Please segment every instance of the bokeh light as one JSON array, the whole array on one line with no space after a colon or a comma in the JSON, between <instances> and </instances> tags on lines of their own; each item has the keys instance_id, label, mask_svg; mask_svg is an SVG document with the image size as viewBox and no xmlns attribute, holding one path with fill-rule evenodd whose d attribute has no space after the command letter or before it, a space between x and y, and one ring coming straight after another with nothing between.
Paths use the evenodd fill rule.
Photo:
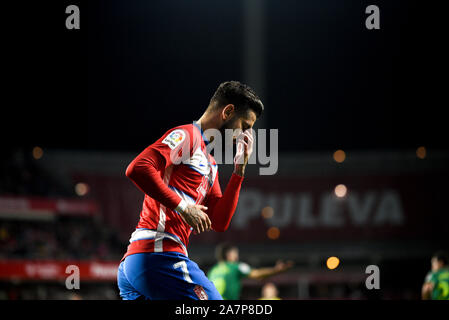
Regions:
<instances>
[{"instance_id":1,"label":"bokeh light","mask_svg":"<svg viewBox=\"0 0 449 320\"><path fill-rule=\"evenodd\" d=\"M37 160L41 158L42 158L43 154L43 149L41 147L37 146L35 146L32 151L33 158Z\"/></svg>"},{"instance_id":2,"label":"bokeh light","mask_svg":"<svg viewBox=\"0 0 449 320\"><path fill-rule=\"evenodd\" d=\"M75 191L78 196L85 196L89 191L89 187L86 183L80 182L75 185Z\"/></svg>"},{"instance_id":3,"label":"bokeh light","mask_svg":"<svg viewBox=\"0 0 449 320\"><path fill-rule=\"evenodd\" d=\"M421 146L417 148L416 153L417 157L420 159L424 159L426 157L427 151L426 153L426 148L423 146Z\"/></svg>"},{"instance_id":4,"label":"bokeh light","mask_svg":"<svg viewBox=\"0 0 449 320\"><path fill-rule=\"evenodd\" d=\"M342 163L346 159L346 155L344 151L342 150L339 150L335 151L333 155L333 159L338 163Z\"/></svg>"},{"instance_id":5,"label":"bokeh light","mask_svg":"<svg viewBox=\"0 0 449 320\"><path fill-rule=\"evenodd\" d=\"M344 184L340 184L336 186L334 191L336 196L340 198L345 197L347 193L347 188Z\"/></svg>"},{"instance_id":6,"label":"bokeh light","mask_svg":"<svg viewBox=\"0 0 449 320\"><path fill-rule=\"evenodd\" d=\"M273 240L278 239L280 235L280 231L279 228L275 227L270 227L267 232L268 239L269 238Z\"/></svg>"},{"instance_id":7,"label":"bokeh light","mask_svg":"<svg viewBox=\"0 0 449 320\"><path fill-rule=\"evenodd\" d=\"M339 258L332 256L333 257L329 257L326 262L327 267L332 270L337 268L340 262Z\"/></svg>"},{"instance_id":8,"label":"bokeh light","mask_svg":"<svg viewBox=\"0 0 449 320\"><path fill-rule=\"evenodd\" d=\"M272 207L266 206L268 207L263 208L261 213L263 218L266 219L272 218L274 214L274 211Z\"/></svg>"}]
</instances>

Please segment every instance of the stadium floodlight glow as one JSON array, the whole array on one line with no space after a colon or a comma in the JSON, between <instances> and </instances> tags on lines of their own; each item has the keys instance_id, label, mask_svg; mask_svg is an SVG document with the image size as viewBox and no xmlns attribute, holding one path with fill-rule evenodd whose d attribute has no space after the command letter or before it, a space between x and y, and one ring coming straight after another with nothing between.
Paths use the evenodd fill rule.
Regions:
<instances>
[{"instance_id":1,"label":"stadium floodlight glow","mask_svg":"<svg viewBox=\"0 0 449 320\"><path fill-rule=\"evenodd\" d=\"M340 198L344 198L347 193L347 188L344 184L340 184L336 186L334 191L336 196Z\"/></svg>"},{"instance_id":2,"label":"stadium floodlight glow","mask_svg":"<svg viewBox=\"0 0 449 320\"><path fill-rule=\"evenodd\" d=\"M267 235L269 239L274 240L278 239L280 235L280 231L279 228L275 227L270 227L267 232Z\"/></svg>"},{"instance_id":3,"label":"stadium floodlight glow","mask_svg":"<svg viewBox=\"0 0 449 320\"><path fill-rule=\"evenodd\" d=\"M37 160L41 158L42 158L43 154L43 149L38 146L35 146L32 151L33 158Z\"/></svg>"},{"instance_id":4,"label":"stadium floodlight glow","mask_svg":"<svg viewBox=\"0 0 449 320\"><path fill-rule=\"evenodd\" d=\"M416 152L416 156L420 159L424 159L426 156L426 148L423 146L421 146L417 148Z\"/></svg>"},{"instance_id":5,"label":"stadium floodlight glow","mask_svg":"<svg viewBox=\"0 0 449 320\"><path fill-rule=\"evenodd\" d=\"M326 267L327 265L328 269L332 270L337 268L340 262L339 258L332 256L333 257L329 257L326 262Z\"/></svg>"},{"instance_id":6,"label":"stadium floodlight glow","mask_svg":"<svg viewBox=\"0 0 449 320\"><path fill-rule=\"evenodd\" d=\"M334 161L338 162L336 163L341 163L345 161L346 155L344 151L342 150L338 150L334 152L333 157Z\"/></svg>"},{"instance_id":7,"label":"stadium floodlight glow","mask_svg":"<svg viewBox=\"0 0 449 320\"><path fill-rule=\"evenodd\" d=\"M80 182L75 185L75 191L78 196L85 196L89 191L89 187L86 183Z\"/></svg>"},{"instance_id":8,"label":"stadium floodlight glow","mask_svg":"<svg viewBox=\"0 0 449 320\"><path fill-rule=\"evenodd\" d=\"M261 213L263 218L266 219L272 218L274 214L274 209L272 207L268 206L262 209L262 213Z\"/></svg>"}]
</instances>

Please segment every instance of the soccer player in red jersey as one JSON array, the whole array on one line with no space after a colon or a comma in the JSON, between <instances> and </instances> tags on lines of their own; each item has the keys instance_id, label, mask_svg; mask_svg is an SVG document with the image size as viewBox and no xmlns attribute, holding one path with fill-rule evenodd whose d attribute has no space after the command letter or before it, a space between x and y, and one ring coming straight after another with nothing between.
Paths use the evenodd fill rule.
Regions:
<instances>
[{"instance_id":1,"label":"soccer player in red jersey","mask_svg":"<svg viewBox=\"0 0 449 320\"><path fill-rule=\"evenodd\" d=\"M221 84L214 94L207 109L198 121L170 129L158 140L144 150L127 167L126 174L145 195L139 222L131 237L128 249L121 261L118 272L118 285L122 299L222 299L212 283L194 262L188 258L187 246L191 232L201 233L210 230L222 232L227 229L236 208L246 166L252 151L253 138L251 129L265 107L251 88L237 81L229 81ZM218 181L217 163L206 147L209 142L205 134L210 128L224 134L225 129L241 130L241 135L233 138L237 145L237 150L234 160L234 171L223 194Z\"/></svg>"}]
</instances>

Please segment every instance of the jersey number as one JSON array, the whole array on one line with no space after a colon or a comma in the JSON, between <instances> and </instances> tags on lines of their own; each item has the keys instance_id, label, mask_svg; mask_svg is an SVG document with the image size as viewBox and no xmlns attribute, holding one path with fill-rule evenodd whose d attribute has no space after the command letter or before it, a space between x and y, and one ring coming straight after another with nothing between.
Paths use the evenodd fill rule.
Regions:
<instances>
[{"instance_id":1,"label":"jersey number","mask_svg":"<svg viewBox=\"0 0 449 320\"><path fill-rule=\"evenodd\" d=\"M193 282L190 277L188 272L187 265L185 261L180 261L176 263L173 266L174 269L178 269L179 268L183 272L183 276L186 281L190 283L194 283Z\"/></svg>"}]
</instances>

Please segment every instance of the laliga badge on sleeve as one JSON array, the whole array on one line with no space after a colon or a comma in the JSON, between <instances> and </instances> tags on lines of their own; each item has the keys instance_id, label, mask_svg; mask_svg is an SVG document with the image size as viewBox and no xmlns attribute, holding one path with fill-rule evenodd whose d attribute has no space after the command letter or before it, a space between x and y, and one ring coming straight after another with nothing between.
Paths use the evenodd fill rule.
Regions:
<instances>
[{"instance_id":1,"label":"laliga badge on sleeve","mask_svg":"<svg viewBox=\"0 0 449 320\"><path fill-rule=\"evenodd\" d=\"M182 129L178 129L173 131L169 134L163 139L162 143L166 144L172 149L174 149L185 139L186 135L185 131L181 130Z\"/></svg>"}]
</instances>

